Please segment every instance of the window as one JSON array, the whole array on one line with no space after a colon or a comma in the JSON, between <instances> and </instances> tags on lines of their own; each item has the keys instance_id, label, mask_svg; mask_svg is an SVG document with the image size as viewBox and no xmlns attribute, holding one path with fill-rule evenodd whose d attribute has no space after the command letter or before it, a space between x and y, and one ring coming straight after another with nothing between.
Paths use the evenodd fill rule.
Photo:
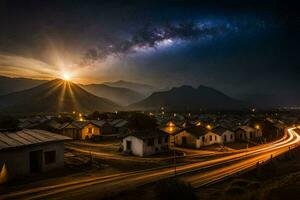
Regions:
<instances>
[{"instance_id":1,"label":"window","mask_svg":"<svg viewBox=\"0 0 300 200\"><path fill-rule=\"evenodd\" d=\"M168 137L165 137L165 143L168 143Z\"/></svg>"},{"instance_id":2,"label":"window","mask_svg":"<svg viewBox=\"0 0 300 200\"><path fill-rule=\"evenodd\" d=\"M88 128L88 133L91 134L93 133L93 128Z\"/></svg>"},{"instance_id":3,"label":"window","mask_svg":"<svg viewBox=\"0 0 300 200\"><path fill-rule=\"evenodd\" d=\"M210 134L210 141L212 141L212 136Z\"/></svg>"},{"instance_id":4,"label":"window","mask_svg":"<svg viewBox=\"0 0 300 200\"><path fill-rule=\"evenodd\" d=\"M45 163L46 165L51 164L56 162L56 151L48 151L44 153L45 161Z\"/></svg>"},{"instance_id":5,"label":"window","mask_svg":"<svg viewBox=\"0 0 300 200\"><path fill-rule=\"evenodd\" d=\"M162 137L158 137L158 144L162 144Z\"/></svg>"},{"instance_id":6,"label":"window","mask_svg":"<svg viewBox=\"0 0 300 200\"><path fill-rule=\"evenodd\" d=\"M205 142L205 138L206 137L202 136L202 142Z\"/></svg>"},{"instance_id":7,"label":"window","mask_svg":"<svg viewBox=\"0 0 300 200\"><path fill-rule=\"evenodd\" d=\"M231 134L230 137L230 139L233 139L233 134Z\"/></svg>"},{"instance_id":8,"label":"window","mask_svg":"<svg viewBox=\"0 0 300 200\"><path fill-rule=\"evenodd\" d=\"M131 149L132 144L131 141L126 141L126 150L130 151Z\"/></svg>"},{"instance_id":9,"label":"window","mask_svg":"<svg viewBox=\"0 0 300 200\"><path fill-rule=\"evenodd\" d=\"M154 144L154 139L152 138L153 139L148 139L147 144L149 146L153 146Z\"/></svg>"},{"instance_id":10,"label":"window","mask_svg":"<svg viewBox=\"0 0 300 200\"><path fill-rule=\"evenodd\" d=\"M217 136L215 136L215 142L217 140Z\"/></svg>"}]
</instances>

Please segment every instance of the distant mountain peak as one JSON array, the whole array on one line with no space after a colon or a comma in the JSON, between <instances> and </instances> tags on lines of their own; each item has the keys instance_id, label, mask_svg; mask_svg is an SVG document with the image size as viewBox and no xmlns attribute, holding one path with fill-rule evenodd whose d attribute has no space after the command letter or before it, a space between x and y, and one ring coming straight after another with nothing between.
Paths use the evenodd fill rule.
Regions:
<instances>
[{"instance_id":1,"label":"distant mountain peak","mask_svg":"<svg viewBox=\"0 0 300 200\"><path fill-rule=\"evenodd\" d=\"M150 94L156 90L155 87L152 86L147 84L135 82L128 81L122 80L117 80L119 81L111 82L104 82L103 84L115 87L120 87L130 89L134 91L138 92L146 96L150 95Z\"/></svg>"},{"instance_id":2,"label":"distant mountain peak","mask_svg":"<svg viewBox=\"0 0 300 200\"><path fill-rule=\"evenodd\" d=\"M136 109L157 109L162 106L166 106L168 109L177 110L196 110L201 109L218 110L222 110L239 109L247 107L244 103L234 99L226 95L219 91L209 87L203 86L202 85L197 88L188 85L184 85L179 87L174 87L168 91L160 92L156 92L144 100L135 104L131 105L131 108Z\"/></svg>"}]
</instances>

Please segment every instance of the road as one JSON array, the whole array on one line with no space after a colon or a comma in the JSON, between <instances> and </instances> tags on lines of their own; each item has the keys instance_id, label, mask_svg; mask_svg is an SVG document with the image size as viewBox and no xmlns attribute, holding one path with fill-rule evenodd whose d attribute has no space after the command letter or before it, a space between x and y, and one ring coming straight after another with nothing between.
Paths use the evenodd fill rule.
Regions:
<instances>
[{"instance_id":1,"label":"road","mask_svg":"<svg viewBox=\"0 0 300 200\"><path fill-rule=\"evenodd\" d=\"M0 199L81 199L104 198L126 190L133 189L138 186L148 183L158 181L158 180L174 176L174 167L170 166L165 167L118 174L107 176L89 178L85 178L81 180L54 185L35 188L22 191L19 191L8 194L0 195ZM205 161L186 164L177 167L176 171L178 176L185 181L190 183L195 187L200 187L204 185L212 183L236 173L254 166L259 162L262 162L276 156L288 151L300 143L300 137L294 130L294 128L289 128L284 138L274 142L256 147L250 148L246 151L237 152L236 154L229 154L225 156Z\"/></svg>"}]
</instances>

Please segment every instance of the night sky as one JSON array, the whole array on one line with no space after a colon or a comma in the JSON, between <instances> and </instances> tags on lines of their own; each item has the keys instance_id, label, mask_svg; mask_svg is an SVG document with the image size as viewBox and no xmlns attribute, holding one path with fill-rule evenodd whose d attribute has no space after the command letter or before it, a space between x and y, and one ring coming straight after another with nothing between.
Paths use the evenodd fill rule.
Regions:
<instances>
[{"instance_id":1,"label":"night sky","mask_svg":"<svg viewBox=\"0 0 300 200\"><path fill-rule=\"evenodd\" d=\"M75 82L86 83L98 83L106 81L125 80L142 82L151 84L161 88L167 88L184 84L197 86L201 84L214 87L236 97L247 94L260 93L292 93L300 89L299 79L300 75L299 36L300 18L296 11L297 7L285 1L234 1L165 1L161 2L157 1L106 1L110 3L100 3L96 1L27 1L1 0L0 5L0 74L8 76L19 76L44 79L50 79L58 77L65 72L71 73Z\"/></svg>"}]
</instances>

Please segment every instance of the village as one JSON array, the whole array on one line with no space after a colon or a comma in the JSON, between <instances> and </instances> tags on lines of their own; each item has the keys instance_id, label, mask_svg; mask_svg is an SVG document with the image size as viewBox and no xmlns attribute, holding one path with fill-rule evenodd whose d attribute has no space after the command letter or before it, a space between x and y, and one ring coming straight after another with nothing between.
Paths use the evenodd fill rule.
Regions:
<instances>
[{"instance_id":1,"label":"village","mask_svg":"<svg viewBox=\"0 0 300 200\"><path fill-rule=\"evenodd\" d=\"M200 159L209 159L243 150L279 139L283 137L285 128L296 124L300 121L293 113L279 113L275 112L269 113L257 112L254 108L248 113L206 113L200 114L167 112L163 107L157 112L126 112L104 113L94 112L90 114L85 114L74 111L70 113L62 113L57 116L39 115L17 119L18 126L11 129L1 130L0 139L1 150L0 155L0 162L1 170L0 183L8 182L8 186L15 181L27 184L29 181L24 181L24 177L28 180L40 180L60 177L64 178L79 173L112 173L153 168L181 164L198 161ZM56 173L58 169L61 173Z\"/></svg>"}]
</instances>

